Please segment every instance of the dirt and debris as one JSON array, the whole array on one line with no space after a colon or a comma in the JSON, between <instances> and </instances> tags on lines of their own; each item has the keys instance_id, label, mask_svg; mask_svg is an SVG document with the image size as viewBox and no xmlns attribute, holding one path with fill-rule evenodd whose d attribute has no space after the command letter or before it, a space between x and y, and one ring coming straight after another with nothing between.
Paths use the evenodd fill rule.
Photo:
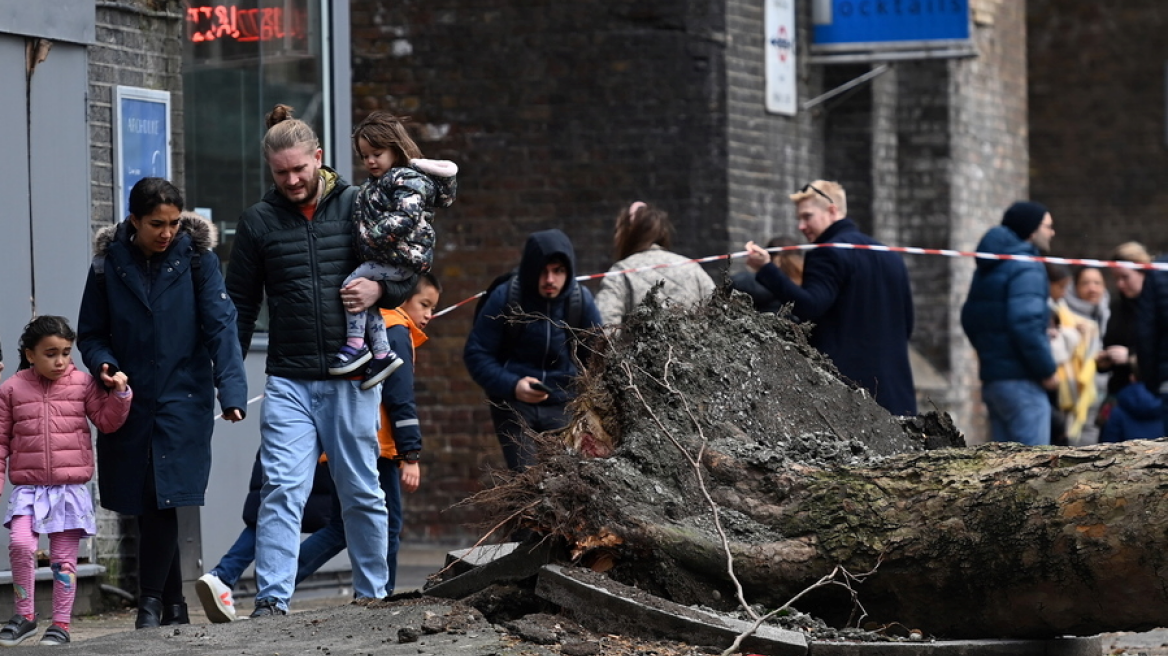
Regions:
<instances>
[{"instance_id":1,"label":"dirt and debris","mask_svg":"<svg viewBox=\"0 0 1168 656\"><path fill-rule=\"evenodd\" d=\"M577 564L653 596L685 605L733 611L740 605L725 576L723 543L767 548L782 538L768 521L787 481L804 471L869 466L893 456L965 444L947 415L932 413L912 418L893 418L864 390L842 379L830 361L807 343L807 328L784 315L759 314L739 296L719 293L706 304L692 309L659 305L651 296L615 331L582 339L592 353L572 407L574 420L564 435L539 435L541 466L505 481L473 499L498 526L482 527L504 535L523 528L566 540ZM886 634L842 626L832 629L820 620L814 629L828 638L883 640ZM810 619L793 611L775 623L807 630Z\"/></svg>"}]
</instances>

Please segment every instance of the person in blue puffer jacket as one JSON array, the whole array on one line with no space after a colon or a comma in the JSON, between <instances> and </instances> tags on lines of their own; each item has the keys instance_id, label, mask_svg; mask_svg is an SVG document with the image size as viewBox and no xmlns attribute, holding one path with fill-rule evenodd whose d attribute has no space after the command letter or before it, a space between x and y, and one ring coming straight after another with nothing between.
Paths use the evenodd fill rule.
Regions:
<instances>
[{"instance_id":1,"label":"person in blue puffer jacket","mask_svg":"<svg viewBox=\"0 0 1168 656\"><path fill-rule=\"evenodd\" d=\"M1158 439L1165 434L1163 421L1164 405L1160 397L1152 392L1138 380L1138 369L1134 360L1128 364L1131 368L1130 383L1117 393L1115 404L1100 434L1100 443L1110 443L1141 439Z\"/></svg>"},{"instance_id":2,"label":"person in blue puffer jacket","mask_svg":"<svg viewBox=\"0 0 1168 656\"><path fill-rule=\"evenodd\" d=\"M1050 321L1048 303L1049 281L1043 264L1033 261L1006 259L979 259L961 315L962 327L978 354L982 396L988 411L993 439L1033 445L1049 445L1051 408L1046 391L1057 387L1056 368L1047 331ZM1054 233L1052 217L1046 207L1037 202L1021 201L1011 205L1004 214L1001 225L991 228L976 246L978 252L1012 255L1036 256L1048 250Z\"/></svg>"},{"instance_id":3,"label":"person in blue puffer jacket","mask_svg":"<svg viewBox=\"0 0 1168 656\"><path fill-rule=\"evenodd\" d=\"M491 415L508 467L514 471L523 471L536 463L535 446L525 428L538 432L561 429L567 424L566 404L571 399L570 380L579 373L572 353L576 340L571 330L599 327L603 321L590 291L575 281L575 251L567 235L557 228L534 233L527 240L518 271L512 281L497 286L490 293L477 317L464 349L464 361L471 376L486 392L491 402ZM533 320L523 322L517 330L507 326L516 314ZM519 312L508 310L516 298Z\"/></svg>"}]
</instances>

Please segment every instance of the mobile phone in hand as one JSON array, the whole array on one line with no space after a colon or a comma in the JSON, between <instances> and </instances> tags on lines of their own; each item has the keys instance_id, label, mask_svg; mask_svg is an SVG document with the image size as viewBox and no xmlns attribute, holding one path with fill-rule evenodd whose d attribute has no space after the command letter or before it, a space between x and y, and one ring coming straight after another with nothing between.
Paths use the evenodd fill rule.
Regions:
<instances>
[{"instance_id":1,"label":"mobile phone in hand","mask_svg":"<svg viewBox=\"0 0 1168 656\"><path fill-rule=\"evenodd\" d=\"M545 393L550 394L552 390L546 385L543 382L537 381L535 382L530 382L529 387L534 390Z\"/></svg>"}]
</instances>

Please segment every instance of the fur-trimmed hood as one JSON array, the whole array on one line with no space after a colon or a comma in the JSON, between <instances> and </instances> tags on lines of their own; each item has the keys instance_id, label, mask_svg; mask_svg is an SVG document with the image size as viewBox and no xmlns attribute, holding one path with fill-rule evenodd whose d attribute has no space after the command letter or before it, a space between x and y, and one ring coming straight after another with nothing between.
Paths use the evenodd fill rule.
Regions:
<instances>
[{"instance_id":1,"label":"fur-trimmed hood","mask_svg":"<svg viewBox=\"0 0 1168 656\"><path fill-rule=\"evenodd\" d=\"M211 250L218 242L218 229L214 224L198 214L189 211L185 211L180 214L180 220L179 233L186 232L190 237L193 247L201 251ZM112 242L123 239L129 242L136 230L128 218L116 224L104 227L97 232L94 239L94 256L107 256L109 246Z\"/></svg>"}]
</instances>

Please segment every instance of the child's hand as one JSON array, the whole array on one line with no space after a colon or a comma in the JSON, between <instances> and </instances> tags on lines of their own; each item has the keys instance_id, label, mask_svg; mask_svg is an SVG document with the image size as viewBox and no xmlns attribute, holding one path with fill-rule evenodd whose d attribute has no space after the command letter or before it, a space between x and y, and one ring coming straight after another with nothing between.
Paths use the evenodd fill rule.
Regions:
<instances>
[{"instance_id":1,"label":"child's hand","mask_svg":"<svg viewBox=\"0 0 1168 656\"><path fill-rule=\"evenodd\" d=\"M107 388L112 388L118 392L125 392L128 386L128 376L123 372L108 363L103 364L100 379ZM113 372L111 376L111 368Z\"/></svg>"},{"instance_id":2,"label":"child's hand","mask_svg":"<svg viewBox=\"0 0 1168 656\"><path fill-rule=\"evenodd\" d=\"M401 486L404 491L412 493L418 489L420 482L420 465L416 463L403 462L401 469Z\"/></svg>"}]
</instances>

